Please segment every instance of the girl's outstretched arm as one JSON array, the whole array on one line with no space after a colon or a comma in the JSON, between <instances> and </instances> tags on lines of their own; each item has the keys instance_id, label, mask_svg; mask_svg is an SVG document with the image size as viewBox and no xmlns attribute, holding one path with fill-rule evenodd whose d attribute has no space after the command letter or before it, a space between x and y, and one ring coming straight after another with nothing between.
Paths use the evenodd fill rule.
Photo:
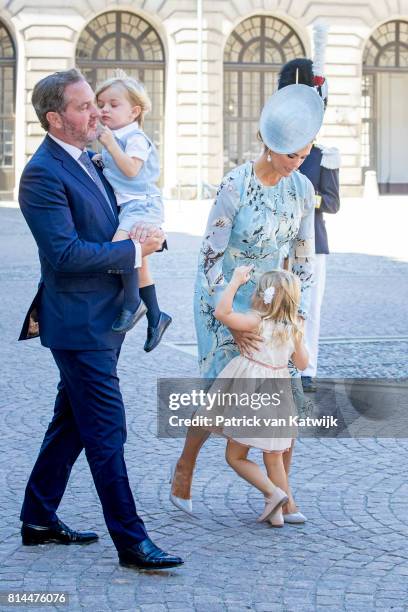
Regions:
<instances>
[{"instance_id":1,"label":"girl's outstretched arm","mask_svg":"<svg viewBox=\"0 0 408 612\"><path fill-rule=\"evenodd\" d=\"M216 318L232 330L239 331L255 331L259 326L261 319L260 315L254 312L244 313L238 313L233 311L233 300L240 286L248 281L252 270L252 266L241 266L236 268L230 281L222 293L219 301L214 313L215 318Z\"/></svg>"}]
</instances>

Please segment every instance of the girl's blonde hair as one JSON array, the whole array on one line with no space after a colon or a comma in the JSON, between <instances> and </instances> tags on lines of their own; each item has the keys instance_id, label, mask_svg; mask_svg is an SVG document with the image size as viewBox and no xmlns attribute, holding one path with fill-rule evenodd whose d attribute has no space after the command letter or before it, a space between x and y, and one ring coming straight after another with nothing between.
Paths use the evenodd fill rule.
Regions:
<instances>
[{"instance_id":1,"label":"girl's blonde hair","mask_svg":"<svg viewBox=\"0 0 408 612\"><path fill-rule=\"evenodd\" d=\"M151 101L143 85L136 79L127 75L123 70L118 69L114 71L114 76L106 80L97 86L95 94L97 98L103 92L111 86L120 85L125 89L129 102L134 106L141 106L141 111L136 120L137 120L141 128L143 128L145 114L151 111L152 106Z\"/></svg>"},{"instance_id":2,"label":"girl's blonde hair","mask_svg":"<svg viewBox=\"0 0 408 612\"><path fill-rule=\"evenodd\" d=\"M301 287L299 278L294 274L288 271L282 270L272 270L261 275L258 281L256 289L253 298L253 307L260 314L262 319L266 320L270 319L278 323L280 323L273 332L273 337L280 342L284 342L288 340L292 337L295 341L299 341L303 335L303 333L299 325L298 315L301 293ZM273 287L274 292L270 303L265 303L265 291Z\"/></svg>"}]
</instances>

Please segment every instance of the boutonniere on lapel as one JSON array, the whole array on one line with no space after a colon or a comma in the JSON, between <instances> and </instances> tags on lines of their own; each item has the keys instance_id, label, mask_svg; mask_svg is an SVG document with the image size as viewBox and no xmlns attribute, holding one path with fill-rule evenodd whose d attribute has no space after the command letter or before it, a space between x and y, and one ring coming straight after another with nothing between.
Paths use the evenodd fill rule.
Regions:
<instances>
[{"instance_id":1,"label":"boutonniere on lapel","mask_svg":"<svg viewBox=\"0 0 408 612\"><path fill-rule=\"evenodd\" d=\"M96 166L103 170L104 168L104 164L102 160L102 155L98 153L94 155L91 160Z\"/></svg>"}]
</instances>

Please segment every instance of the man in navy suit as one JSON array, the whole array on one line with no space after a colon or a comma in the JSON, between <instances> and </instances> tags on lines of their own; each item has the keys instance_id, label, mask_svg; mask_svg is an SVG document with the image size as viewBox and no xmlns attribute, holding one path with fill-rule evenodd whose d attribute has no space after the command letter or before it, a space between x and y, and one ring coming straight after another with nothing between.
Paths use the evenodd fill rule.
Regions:
<instances>
[{"instance_id":1,"label":"man in navy suit","mask_svg":"<svg viewBox=\"0 0 408 612\"><path fill-rule=\"evenodd\" d=\"M49 542L87 544L99 538L95 533L74 531L59 520L56 513L74 463L84 448L109 532L118 551L120 564L150 569L173 567L184 563L179 557L169 555L156 546L148 536L142 519L138 516L129 484L124 457L126 434L125 414L117 373L117 361L124 336L111 331L112 323L121 310L123 297L120 275L140 266L142 257L159 249L165 239L161 230L143 225L133 229L132 239L111 243L118 223L117 206L113 192L100 170L94 166L84 146L96 138L99 114L91 87L76 69L49 75L34 87L32 102L47 136L24 170L20 184L19 201L22 212L38 245L41 268L41 279L38 292L26 318L20 340L40 335L41 343L50 349L60 373L60 378L53 416L47 430L37 459L27 485L21 515L23 544L32 545Z\"/></svg>"}]
</instances>

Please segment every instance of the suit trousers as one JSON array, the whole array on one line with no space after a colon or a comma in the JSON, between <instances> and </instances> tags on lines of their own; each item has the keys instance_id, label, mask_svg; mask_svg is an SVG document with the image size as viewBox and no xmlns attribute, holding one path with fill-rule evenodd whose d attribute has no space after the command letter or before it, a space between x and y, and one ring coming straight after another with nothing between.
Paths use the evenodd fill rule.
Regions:
<instances>
[{"instance_id":1,"label":"suit trousers","mask_svg":"<svg viewBox=\"0 0 408 612\"><path fill-rule=\"evenodd\" d=\"M309 354L309 363L307 369L302 372L303 376L315 377L317 372L318 353L320 329L321 308L325 289L326 273L326 254L316 254L314 260L314 284L312 287L310 308L307 319L305 323L305 344Z\"/></svg>"},{"instance_id":2,"label":"suit trousers","mask_svg":"<svg viewBox=\"0 0 408 612\"><path fill-rule=\"evenodd\" d=\"M65 490L73 465L84 447L98 495L100 499L107 527L114 543L119 551L138 543L148 536L142 519L138 516L132 493L130 489L124 457L124 444L126 440L126 429L125 412L116 369L119 351L114 349L108 350L80 351L51 349L54 359L59 369L61 378L55 403L54 416L48 427L37 459L27 485L20 519L25 523L46 526L56 521L56 512Z\"/></svg>"}]
</instances>

